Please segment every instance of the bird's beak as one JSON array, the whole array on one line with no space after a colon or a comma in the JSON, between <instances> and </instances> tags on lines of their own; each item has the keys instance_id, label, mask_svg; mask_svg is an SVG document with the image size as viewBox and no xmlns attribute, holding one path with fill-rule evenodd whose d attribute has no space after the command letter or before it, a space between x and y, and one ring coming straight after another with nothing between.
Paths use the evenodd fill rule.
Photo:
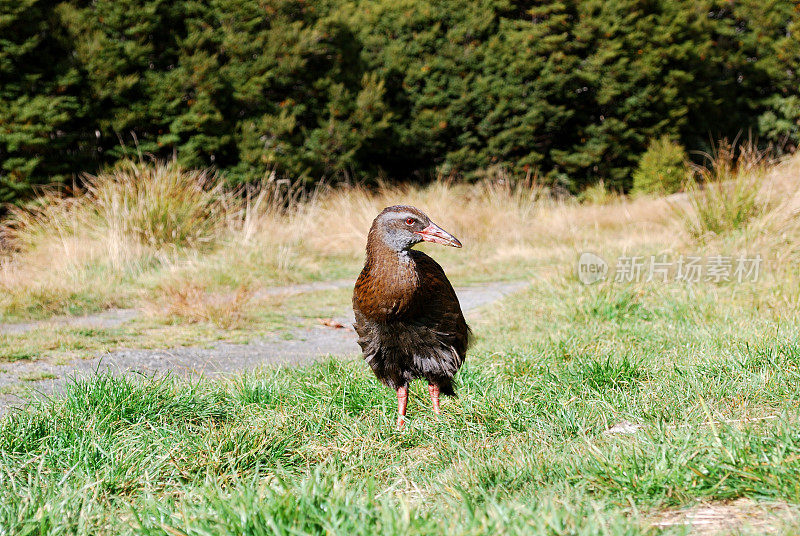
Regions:
<instances>
[{"instance_id":1,"label":"bird's beak","mask_svg":"<svg viewBox=\"0 0 800 536\"><path fill-rule=\"evenodd\" d=\"M431 242L454 247L461 248L462 246L461 242L453 236L436 225L431 223L424 229L416 233L425 241Z\"/></svg>"}]
</instances>

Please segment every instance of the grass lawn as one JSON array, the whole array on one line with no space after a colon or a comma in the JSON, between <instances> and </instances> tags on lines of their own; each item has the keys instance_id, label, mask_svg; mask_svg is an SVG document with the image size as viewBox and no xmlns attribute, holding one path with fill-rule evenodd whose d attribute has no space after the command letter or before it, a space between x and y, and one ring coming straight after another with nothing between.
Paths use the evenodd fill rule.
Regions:
<instances>
[{"instance_id":1,"label":"grass lawn","mask_svg":"<svg viewBox=\"0 0 800 536\"><path fill-rule=\"evenodd\" d=\"M0 524L8 534L638 534L658 531L650 525L668 510L702 501L725 501L745 497L783 508L771 524L800 531L800 517L790 504L800 504L800 338L793 318L758 313L733 286L688 290L652 285L634 287L610 283L588 288L568 279L539 283L484 313L469 360L458 376L460 398L445 401L443 417L437 419L429 409L423 384L412 388L409 427L403 432L394 431L394 394L377 383L361 360L337 357L307 368L266 370L227 382L144 381L106 377L71 385L65 397L7 417L0 427ZM612 434L607 429L628 422L634 433Z\"/></svg>"},{"instance_id":2,"label":"grass lawn","mask_svg":"<svg viewBox=\"0 0 800 536\"><path fill-rule=\"evenodd\" d=\"M118 328L95 331L56 327L0 338L4 359L80 357L121 345L153 346L248 338L335 314L347 305L348 289L258 300L246 294L270 283L355 277L363 254L365 228L380 208L403 200L422 207L466 244L464 250L432 250L456 283L525 278L531 287L486 309L473 326L477 338L456 381L459 398L444 400L441 418L431 413L424 384L412 385L407 429L395 431L395 394L378 383L358 356L338 356L301 368L267 369L219 381L100 376L71 383L64 395L0 418L0 536L36 534L286 535L503 534L710 534L714 527L745 534L800 533L800 284L798 157L742 185L747 218L727 196L730 182L687 193L688 201L610 198L605 205L543 200L526 190L488 184L463 187L436 183L426 188L333 192L284 214L280 206L257 213L234 211L218 222L181 222L208 243L155 247L155 236L111 235L126 224L89 197L72 204L50 199L41 211L15 216L16 249L0 266L0 316L17 320L72 312L73 295L85 296L83 311L122 305L140 307L146 315ZM575 277L576 259L581 251L594 251L610 261L622 255L765 255L761 275L755 282L617 283L611 280L586 287ZM684 508L695 518L718 512L714 522L683 524ZM109 182L113 195L128 196L125 178Z\"/></svg>"}]
</instances>

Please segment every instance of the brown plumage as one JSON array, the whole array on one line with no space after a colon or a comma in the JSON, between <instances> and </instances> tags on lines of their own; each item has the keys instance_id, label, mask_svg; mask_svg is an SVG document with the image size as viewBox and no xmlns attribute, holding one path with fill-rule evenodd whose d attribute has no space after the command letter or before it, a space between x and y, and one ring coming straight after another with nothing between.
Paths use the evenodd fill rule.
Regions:
<instances>
[{"instance_id":1,"label":"brown plumage","mask_svg":"<svg viewBox=\"0 0 800 536\"><path fill-rule=\"evenodd\" d=\"M439 393L456 396L451 381L465 359L470 331L464 319L458 299L441 266L429 256L411 248L423 240L461 248L460 242L437 226L421 211L411 206L394 206L384 209L375 219L368 235L365 265L356 283L353 298L355 325L363 355L378 379L398 393L398 426L403 427L408 385L415 378L427 379L435 413L439 414Z\"/></svg>"}]
</instances>

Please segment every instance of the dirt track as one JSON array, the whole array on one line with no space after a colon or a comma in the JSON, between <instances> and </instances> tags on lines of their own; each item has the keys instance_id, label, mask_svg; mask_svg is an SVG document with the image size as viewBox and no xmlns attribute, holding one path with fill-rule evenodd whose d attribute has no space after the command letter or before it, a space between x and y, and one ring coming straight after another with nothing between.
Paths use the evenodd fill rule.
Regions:
<instances>
[{"instance_id":1,"label":"dirt track","mask_svg":"<svg viewBox=\"0 0 800 536\"><path fill-rule=\"evenodd\" d=\"M290 366L301 365L328 355L356 356L360 350L355 341L355 332L350 328L353 313L343 310L341 317L334 319L347 327L338 329L321 325L310 328L296 329L290 332L290 338L283 334L263 338L248 344L219 343L210 348L185 347L157 350L123 349L88 359L78 360L65 364L55 364L47 360L18 362L0 364L0 389L14 391L14 394L0 394L0 415L12 407L24 404L26 399L32 396L50 395L58 392L69 378L75 376L86 376L105 371L116 373L139 373L149 376L167 373L185 376L216 376L254 369L263 366L285 365ZM468 321L474 319L476 310L526 286L526 282L499 282L456 288L459 298ZM121 324L135 317L137 312L126 310L66 320L71 325ZM341 287L339 281L327 283L274 288L264 292L308 292ZM0 326L3 331L18 332L36 328L36 323L15 326L11 325ZM42 374L52 375L56 378L26 383L23 378Z\"/></svg>"}]
</instances>

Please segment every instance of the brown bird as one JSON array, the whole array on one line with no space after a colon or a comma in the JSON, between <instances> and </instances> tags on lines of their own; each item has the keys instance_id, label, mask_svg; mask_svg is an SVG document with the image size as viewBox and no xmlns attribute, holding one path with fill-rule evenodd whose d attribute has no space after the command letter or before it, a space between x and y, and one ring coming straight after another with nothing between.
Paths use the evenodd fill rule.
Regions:
<instances>
[{"instance_id":1,"label":"brown bird","mask_svg":"<svg viewBox=\"0 0 800 536\"><path fill-rule=\"evenodd\" d=\"M470 334L457 297L441 266L426 254L410 248L423 241L461 248L461 242L436 225L420 210L411 206L392 206L384 209L375 219L368 234L365 265L354 287L353 304L356 321L354 325L364 357L379 380L398 392L398 428L404 425L410 381L419 378L427 379L434 412L440 414L439 394L456 396L451 381L465 359Z\"/></svg>"}]
</instances>

